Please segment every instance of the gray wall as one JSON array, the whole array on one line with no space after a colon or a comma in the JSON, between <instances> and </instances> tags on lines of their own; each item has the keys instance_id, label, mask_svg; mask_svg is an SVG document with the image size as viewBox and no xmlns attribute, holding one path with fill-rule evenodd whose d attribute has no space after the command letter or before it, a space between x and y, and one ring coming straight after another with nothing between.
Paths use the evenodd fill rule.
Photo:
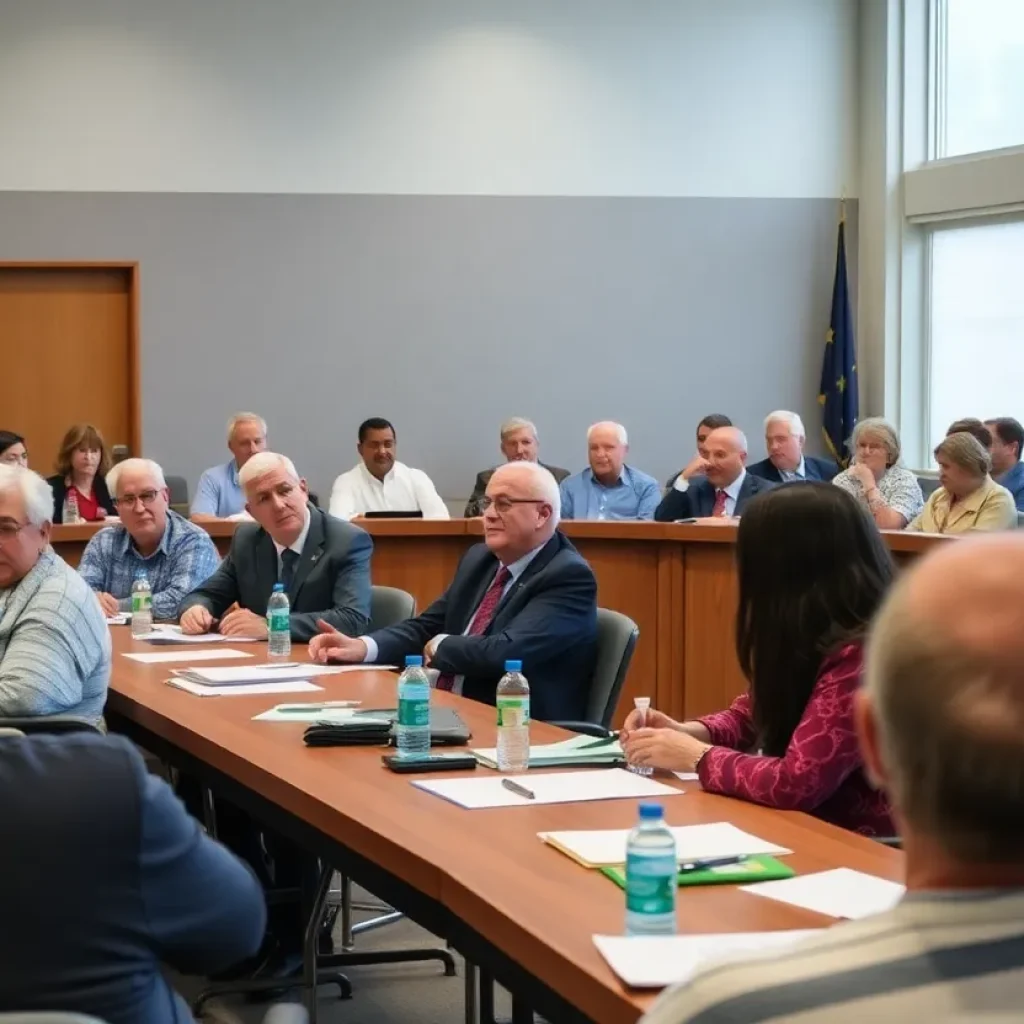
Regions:
<instances>
[{"instance_id":1,"label":"gray wall","mask_svg":"<svg viewBox=\"0 0 1024 1024\"><path fill-rule=\"evenodd\" d=\"M446 498L467 495L476 471L497 461L497 424L508 415L526 415L539 423L544 460L575 469L585 463L584 428L596 419L619 419L630 429L631 462L663 479L692 455L694 423L707 411L725 411L749 432L752 458L762 458L761 419L777 406L801 411L818 451L818 380L834 271L837 202L830 199L554 198L67 193L0 192L0 260L135 259L140 261L144 452L194 484L203 467L225 459L223 423L235 408L254 408L269 419L271 447L288 453L323 495L338 472L354 464L355 426L368 415L385 415L397 424L400 459L428 471ZM856 267L856 203L848 203L851 270Z\"/></svg>"}]
</instances>

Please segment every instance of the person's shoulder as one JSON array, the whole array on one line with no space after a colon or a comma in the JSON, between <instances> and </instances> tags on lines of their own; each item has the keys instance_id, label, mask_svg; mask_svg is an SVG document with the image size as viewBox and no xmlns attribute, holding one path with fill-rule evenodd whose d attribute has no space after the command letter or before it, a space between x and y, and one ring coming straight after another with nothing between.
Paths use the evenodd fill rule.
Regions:
<instances>
[{"instance_id":1,"label":"person's shoulder","mask_svg":"<svg viewBox=\"0 0 1024 1024\"><path fill-rule=\"evenodd\" d=\"M110 780L112 773L134 777L136 784L140 785L147 771L141 756L133 744L122 736L86 731L56 735L39 734L30 736L23 741L4 750L5 767L20 761L25 771L39 779L45 778L59 786L61 779L81 780L83 775L95 774L100 780ZM105 786L89 787L101 795L105 790Z\"/></svg>"},{"instance_id":2,"label":"person's shoulder","mask_svg":"<svg viewBox=\"0 0 1024 1024\"><path fill-rule=\"evenodd\" d=\"M777 486L777 482L760 475L758 475L748 468L747 478L753 493L770 490Z\"/></svg>"},{"instance_id":3,"label":"person's shoulder","mask_svg":"<svg viewBox=\"0 0 1024 1024\"><path fill-rule=\"evenodd\" d=\"M406 465L401 463L396 463L396 465L400 465L405 472L412 478L421 483L427 484L433 487L432 481L429 475L424 470Z\"/></svg>"},{"instance_id":4,"label":"person's shoulder","mask_svg":"<svg viewBox=\"0 0 1024 1024\"><path fill-rule=\"evenodd\" d=\"M172 510L168 510L167 515L168 522L173 534L173 540L178 541L187 538L195 542L204 543L208 541L212 544L213 540L209 532L200 525L180 515Z\"/></svg>"},{"instance_id":5,"label":"person's shoulder","mask_svg":"<svg viewBox=\"0 0 1024 1024\"><path fill-rule=\"evenodd\" d=\"M572 573L582 573L593 577L593 571L591 566L575 547L569 537L557 529L550 543L554 545L554 551L546 567L556 572L563 572L567 570Z\"/></svg>"},{"instance_id":6,"label":"person's shoulder","mask_svg":"<svg viewBox=\"0 0 1024 1024\"><path fill-rule=\"evenodd\" d=\"M205 483L220 487L228 477L230 472L230 463L219 463L204 470L200 476L199 483L201 484Z\"/></svg>"},{"instance_id":7,"label":"person's shoulder","mask_svg":"<svg viewBox=\"0 0 1024 1024\"><path fill-rule=\"evenodd\" d=\"M42 577L38 591L39 597L53 601L81 601L87 595L91 595L91 589L80 574L62 558L52 551L42 553L40 558Z\"/></svg>"},{"instance_id":8,"label":"person's shoulder","mask_svg":"<svg viewBox=\"0 0 1024 1024\"><path fill-rule=\"evenodd\" d=\"M549 471L559 484L570 476L570 471L564 468L546 464L540 463L541 466ZM492 469L489 473L493 473Z\"/></svg>"},{"instance_id":9,"label":"person's shoulder","mask_svg":"<svg viewBox=\"0 0 1024 1024\"><path fill-rule=\"evenodd\" d=\"M626 468L631 475L636 487L646 489L652 485L660 490L660 485L655 477L633 466L627 464Z\"/></svg>"},{"instance_id":10,"label":"person's shoulder","mask_svg":"<svg viewBox=\"0 0 1024 1024\"><path fill-rule=\"evenodd\" d=\"M590 473L589 467L586 467L574 473L569 473L561 482L560 486L571 486L583 481L587 478L587 474Z\"/></svg>"},{"instance_id":11,"label":"person's shoulder","mask_svg":"<svg viewBox=\"0 0 1024 1024\"><path fill-rule=\"evenodd\" d=\"M829 458L814 456L805 456L805 461L813 464L824 479L830 479L836 475L839 471L839 467L835 461Z\"/></svg>"},{"instance_id":12,"label":"person's shoulder","mask_svg":"<svg viewBox=\"0 0 1024 1024\"><path fill-rule=\"evenodd\" d=\"M864 643L862 639L850 639L838 645L825 656L818 670L817 683L821 685L844 686L852 680L857 686L864 667Z\"/></svg>"},{"instance_id":13,"label":"person's shoulder","mask_svg":"<svg viewBox=\"0 0 1024 1024\"><path fill-rule=\"evenodd\" d=\"M770 459L766 458L747 466L747 473L759 479L765 479L772 466Z\"/></svg>"},{"instance_id":14,"label":"person's shoulder","mask_svg":"<svg viewBox=\"0 0 1024 1024\"><path fill-rule=\"evenodd\" d=\"M361 463L359 463L347 470L343 471L337 475L334 481L334 486L343 485L355 479L358 475Z\"/></svg>"}]
</instances>

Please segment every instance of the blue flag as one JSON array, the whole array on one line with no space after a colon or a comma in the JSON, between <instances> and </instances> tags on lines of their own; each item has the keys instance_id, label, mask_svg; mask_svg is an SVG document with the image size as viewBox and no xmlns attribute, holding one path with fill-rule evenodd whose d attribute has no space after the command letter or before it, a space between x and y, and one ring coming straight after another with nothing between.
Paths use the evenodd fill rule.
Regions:
<instances>
[{"instance_id":1,"label":"blue flag","mask_svg":"<svg viewBox=\"0 0 1024 1024\"><path fill-rule=\"evenodd\" d=\"M848 284L845 244L845 221L841 218L838 231L837 260L833 291L830 325L826 338L818 402L822 407L822 423L824 440L833 457L841 467L847 467L849 460L846 444L857 421L859 410L858 382L851 308Z\"/></svg>"}]
</instances>

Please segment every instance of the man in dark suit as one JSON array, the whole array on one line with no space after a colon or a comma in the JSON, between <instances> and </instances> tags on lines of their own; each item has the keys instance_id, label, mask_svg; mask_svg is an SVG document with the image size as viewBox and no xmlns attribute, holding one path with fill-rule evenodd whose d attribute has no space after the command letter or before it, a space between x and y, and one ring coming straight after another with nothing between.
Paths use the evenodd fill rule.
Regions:
<instances>
[{"instance_id":1,"label":"man in dark suit","mask_svg":"<svg viewBox=\"0 0 1024 1024\"><path fill-rule=\"evenodd\" d=\"M205 633L216 627L222 635L267 638L266 608L275 582L284 583L290 601L292 638L304 643L316 634L319 619L345 632L358 633L369 623L371 585L369 563L373 544L366 531L330 516L309 504L307 487L288 458L266 451L252 457L239 472L249 511L257 523L238 525L229 553L213 576L184 599L179 613L182 631L189 634Z\"/></svg>"},{"instance_id":2,"label":"man in dark suit","mask_svg":"<svg viewBox=\"0 0 1024 1024\"><path fill-rule=\"evenodd\" d=\"M160 966L165 963L183 973L210 975L256 952L264 933L266 910L260 886L250 871L191 819L166 783L149 772L135 748L120 736L79 735L0 738L0 804L3 808L4 841L0 846L0 897L4 925L0 932L0 1007L8 1011L59 1011L86 1014L112 1024L180 1024L193 1019L186 1003L169 985Z\"/></svg>"},{"instance_id":3,"label":"man in dark suit","mask_svg":"<svg viewBox=\"0 0 1024 1024\"><path fill-rule=\"evenodd\" d=\"M765 421L765 440L769 458L748 467L748 472L754 476L776 483L804 480L831 481L840 470L834 461L805 455L804 448L806 437L804 426L799 415L790 411L780 410L770 414Z\"/></svg>"},{"instance_id":4,"label":"man in dark suit","mask_svg":"<svg viewBox=\"0 0 1024 1024\"><path fill-rule=\"evenodd\" d=\"M686 490L670 489L655 511L655 521L668 522L685 519L706 520L710 523L720 523L730 518L741 516L746 505L755 495L771 488L775 485L753 475L746 471L747 443L744 434L736 427L721 427L709 434L705 442L707 451L705 476L691 479Z\"/></svg>"},{"instance_id":5,"label":"man in dark suit","mask_svg":"<svg viewBox=\"0 0 1024 1024\"><path fill-rule=\"evenodd\" d=\"M517 417L513 417L502 424L500 432L500 448L508 462L524 461L537 463L539 443L536 428L531 421ZM496 469L492 468L478 473L472 494L464 512L466 518L482 516L482 500L485 495L487 486ZM558 484L570 475L568 470L539 463L550 472Z\"/></svg>"},{"instance_id":6,"label":"man in dark suit","mask_svg":"<svg viewBox=\"0 0 1024 1024\"><path fill-rule=\"evenodd\" d=\"M540 720L579 719L584 716L596 651L596 581L591 569L557 527L560 501L557 483L547 470L531 462L513 462L494 471L484 499L484 541L465 554L447 591L418 617L362 637L346 636L330 628L310 643L310 656L320 661L401 663L405 656L423 653L426 661L440 672L436 686L493 705L506 659L520 659L530 684L532 716Z\"/></svg>"}]
</instances>

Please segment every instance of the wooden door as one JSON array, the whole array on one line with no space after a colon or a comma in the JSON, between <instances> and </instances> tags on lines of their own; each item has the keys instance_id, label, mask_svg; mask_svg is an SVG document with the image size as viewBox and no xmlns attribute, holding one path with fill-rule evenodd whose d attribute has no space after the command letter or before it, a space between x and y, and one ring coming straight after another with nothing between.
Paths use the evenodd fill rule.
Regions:
<instances>
[{"instance_id":1,"label":"wooden door","mask_svg":"<svg viewBox=\"0 0 1024 1024\"><path fill-rule=\"evenodd\" d=\"M52 473L57 450L67 428L75 422L90 422L98 428L109 446L125 445L136 455L141 453L137 320L138 269L136 264L24 264L0 263L0 427L25 435L31 467L44 476Z\"/></svg>"}]
</instances>

